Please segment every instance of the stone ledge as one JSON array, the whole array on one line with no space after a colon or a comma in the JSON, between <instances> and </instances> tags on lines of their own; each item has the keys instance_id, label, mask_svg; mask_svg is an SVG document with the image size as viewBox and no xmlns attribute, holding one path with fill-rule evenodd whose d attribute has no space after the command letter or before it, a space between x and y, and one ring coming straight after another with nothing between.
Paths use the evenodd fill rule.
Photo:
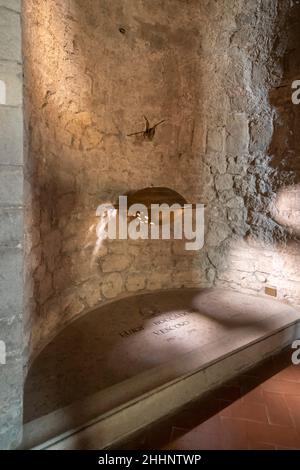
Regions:
<instances>
[{"instance_id":1,"label":"stone ledge","mask_svg":"<svg viewBox=\"0 0 300 470\"><path fill-rule=\"evenodd\" d=\"M84 412L91 412L100 401L109 402L109 397L103 394L94 396L90 399L46 416L25 425L22 449L47 450L81 450L84 441L84 449L94 450L117 446L117 443L126 439L167 415L173 413L190 402L203 396L211 390L220 386L238 374L253 367L271 355L280 351L294 340L296 331L299 327L299 322L298 327L292 325L265 339L218 360L210 365L176 381L128 403L124 406L112 410L84 424L84 426L74 427L60 435L55 436L55 429L70 420L70 416L82 417ZM107 390L110 396L117 390ZM41 433L47 428L46 434ZM40 441L45 436L45 442Z\"/></svg>"},{"instance_id":2,"label":"stone ledge","mask_svg":"<svg viewBox=\"0 0 300 470\"><path fill-rule=\"evenodd\" d=\"M163 364L151 368L128 379L55 411L27 423L24 429L24 439L22 448L52 449L81 449L82 441L86 443L84 448L92 449L107 448L126 438L155 421L174 411L258 363L265 358L291 344L299 333L299 324L300 314L293 308L275 301L271 301L234 293L220 290L216 292L227 300L222 308L227 309L230 296L241 301L241 314L236 314L233 309L229 317L231 322L237 324L231 328L230 336L216 332L215 340L203 346L173 358ZM267 315L260 315L251 321L242 309L254 302L259 302L269 310ZM212 307L214 311L216 306L212 297ZM215 295L213 289L209 293ZM222 317L222 323L226 318ZM266 310L261 309L260 313Z\"/></svg>"}]
</instances>

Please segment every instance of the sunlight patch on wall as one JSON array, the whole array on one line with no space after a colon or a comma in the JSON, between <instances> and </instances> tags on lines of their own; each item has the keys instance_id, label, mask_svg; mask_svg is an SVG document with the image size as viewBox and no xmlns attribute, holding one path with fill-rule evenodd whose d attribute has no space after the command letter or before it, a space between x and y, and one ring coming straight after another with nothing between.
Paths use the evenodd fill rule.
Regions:
<instances>
[{"instance_id":1,"label":"sunlight patch on wall","mask_svg":"<svg viewBox=\"0 0 300 470\"><path fill-rule=\"evenodd\" d=\"M280 224L288 228L291 233L296 235L300 234L300 185L286 187L280 190L277 197L272 214L275 220Z\"/></svg>"}]
</instances>

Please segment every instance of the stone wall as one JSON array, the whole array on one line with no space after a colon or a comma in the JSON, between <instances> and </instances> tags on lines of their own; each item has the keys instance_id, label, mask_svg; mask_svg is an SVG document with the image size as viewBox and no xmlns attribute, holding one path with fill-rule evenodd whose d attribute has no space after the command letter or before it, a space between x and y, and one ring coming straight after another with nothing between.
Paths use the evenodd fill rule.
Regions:
<instances>
[{"instance_id":1,"label":"stone wall","mask_svg":"<svg viewBox=\"0 0 300 470\"><path fill-rule=\"evenodd\" d=\"M0 83L1 87L0 100L0 261L0 352L0 449L6 449L13 448L20 442L22 425L23 366L22 353L22 309L23 295L22 276L23 254L23 128L22 105L22 71L21 48L20 0L0 0Z\"/></svg>"},{"instance_id":2,"label":"stone wall","mask_svg":"<svg viewBox=\"0 0 300 470\"><path fill-rule=\"evenodd\" d=\"M239 290L264 295L266 286L276 288L279 300L286 301L300 307L300 252L299 245L300 223L300 189L299 185L300 173L300 143L299 139L300 107L292 103L292 83L300 78L300 64L299 60L300 46L300 5L296 2L279 2L277 7L274 1L274 13L277 23L277 30L276 42L265 45L264 60L252 69L258 98L263 98L266 105L261 107L262 99L258 99L254 116L249 115L249 152L251 164L245 166L242 175L236 177L238 192L242 197L247 209L247 222L249 226L245 240L230 242L224 246L217 261L218 265L218 284L227 287L232 287ZM258 44L263 44L263 38L257 38ZM254 48L255 55L259 52Z\"/></svg>"},{"instance_id":3,"label":"stone wall","mask_svg":"<svg viewBox=\"0 0 300 470\"><path fill-rule=\"evenodd\" d=\"M297 248L287 247L288 231L270 212L279 186L292 184L293 168L283 172L272 158L271 146L279 117L270 93L281 86L284 70L281 59L289 45L284 33L291 3L273 0L180 1L84 0L24 0L24 17L26 126L29 155L25 178L28 182L26 260L26 331L29 354L34 354L64 325L78 315L114 298L132 293L172 287L221 285L263 293L264 286L281 273L263 261L278 253L288 254ZM121 241L97 243L95 211L99 204L116 200L119 195L152 185L169 187L179 192L189 201L207 203L205 248L199 252L186 252L181 241ZM152 124L164 118L152 142L126 134L144 129L143 115L147 116ZM293 303L297 300L297 280L294 276L291 280L288 296L281 283L282 296Z\"/></svg>"},{"instance_id":4,"label":"stone wall","mask_svg":"<svg viewBox=\"0 0 300 470\"><path fill-rule=\"evenodd\" d=\"M199 59L201 11L193 11L189 2L166 2L98 1L28 1L24 2L25 81L27 127L30 157L26 177L32 189L28 206L27 271L28 298L26 331L32 334L31 349L35 349L75 316L113 298L131 293L182 285L211 284L215 274L205 253L201 252L186 257L182 243L164 241L106 242L97 248L96 226L100 220L95 216L98 204L116 201L119 195L149 186L164 186L176 190L191 202L205 202L210 195L205 188L206 180L213 181L209 169L199 157L204 152L206 135L203 115L204 95L201 64ZM152 125L162 119L167 121L158 127L153 142L126 134L145 129L144 114Z\"/></svg>"}]
</instances>

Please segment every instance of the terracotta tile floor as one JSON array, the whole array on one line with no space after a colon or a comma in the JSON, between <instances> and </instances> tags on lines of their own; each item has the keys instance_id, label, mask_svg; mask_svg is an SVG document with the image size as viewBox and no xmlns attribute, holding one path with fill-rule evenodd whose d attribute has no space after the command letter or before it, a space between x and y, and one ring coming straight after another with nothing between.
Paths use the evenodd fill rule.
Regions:
<instances>
[{"instance_id":1,"label":"terracotta tile floor","mask_svg":"<svg viewBox=\"0 0 300 470\"><path fill-rule=\"evenodd\" d=\"M207 449L240 450L246 449L267 450L300 449L300 365L296 366L291 364L291 349L271 358L246 374L241 375L229 383L216 390L204 399L190 405L178 413L155 425L123 447L129 449L146 449L203 450Z\"/></svg>"}]
</instances>

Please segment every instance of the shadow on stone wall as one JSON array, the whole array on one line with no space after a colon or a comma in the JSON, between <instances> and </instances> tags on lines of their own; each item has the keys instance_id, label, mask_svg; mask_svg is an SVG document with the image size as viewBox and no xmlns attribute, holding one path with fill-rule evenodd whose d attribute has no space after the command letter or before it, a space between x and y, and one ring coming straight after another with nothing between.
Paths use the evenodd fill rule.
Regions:
<instances>
[{"instance_id":1,"label":"shadow on stone wall","mask_svg":"<svg viewBox=\"0 0 300 470\"><path fill-rule=\"evenodd\" d=\"M288 230L290 238L299 239L300 231L300 189L299 185L300 181L300 105L297 105L292 102L292 94L295 90L292 87L293 82L300 79L300 5L295 4L291 10L286 20L285 29L287 33L287 40L286 49L282 61L283 74L279 84L270 93L270 101L276 112L276 117L274 123L274 130L271 144L268 152L272 156L271 165L274 171L273 180L274 190L277 194L276 201L276 211L275 219L284 226Z\"/></svg>"},{"instance_id":2,"label":"shadow on stone wall","mask_svg":"<svg viewBox=\"0 0 300 470\"><path fill-rule=\"evenodd\" d=\"M292 103L292 84L294 80L300 80L300 5L295 4L289 13L285 25L285 30L287 34L287 40L286 49L283 57L279 57L282 64L283 74L279 84L270 92L270 101L276 110L277 115L275 119L272 140L269 150L269 154L272 155L272 165L276 172L276 177L275 182L279 187L285 183L285 177L290 185L292 183L296 184L300 182L300 136L299 132L300 124L300 106ZM274 52L279 54L280 50Z\"/></svg>"},{"instance_id":3,"label":"shadow on stone wall","mask_svg":"<svg viewBox=\"0 0 300 470\"><path fill-rule=\"evenodd\" d=\"M195 18L191 20L190 5L158 3L158 9L151 9L146 1L137 5L127 2L73 0L69 2L38 1L35 6L28 0L24 4L25 97L28 156L26 172L28 195L26 224L27 228L27 314L26 331L31 336L30 349L36 352L63 326L80 314L122 294L165 288L211 284L214 277L214 268L204 253L187 256L179 243L122 243L104 243L97 256L93 256L96 243L96 210L99 204L114 201L122 194L153 185L170 187L192 202L207 202L212 176L203 167L202 153L205 142L203 121L202 72L199 56L200 33L197 27L200 13L195 9ZM127 138L127 134L143 126L143 113L153 122L168 118L164 126L160 126L152 142Z\"/></svg>"}]
</instances>

